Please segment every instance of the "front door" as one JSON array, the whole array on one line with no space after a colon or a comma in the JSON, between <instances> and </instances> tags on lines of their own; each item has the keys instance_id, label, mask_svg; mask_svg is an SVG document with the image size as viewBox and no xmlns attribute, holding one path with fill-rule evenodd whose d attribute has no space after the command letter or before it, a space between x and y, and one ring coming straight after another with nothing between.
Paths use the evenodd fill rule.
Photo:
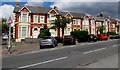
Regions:
<instances>
[{"instance_id":1,"label":"front door","mask_svg":"<svg viewBox=\"0 0 120 70\"><path fill-rule=\"evenodd\" d=\"M38 29L36 28L34 28L33 34L33 38L38 38Z\"/></svg>"}]
</instances>

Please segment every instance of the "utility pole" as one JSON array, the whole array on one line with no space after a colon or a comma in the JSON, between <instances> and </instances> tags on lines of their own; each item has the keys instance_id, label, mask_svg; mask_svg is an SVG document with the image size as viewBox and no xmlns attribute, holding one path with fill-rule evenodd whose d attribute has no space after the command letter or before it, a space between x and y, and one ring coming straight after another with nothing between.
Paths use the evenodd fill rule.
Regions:
<instances>
[{"instance_id":1,"label":"utility pole","mask_svg":"<svg viewBox=\"0 0 120 70\"><path fill-rule=\"evenodd\" d=\"M8 46L8 52L11 53L11 49L10 51L11 47L11 25L13 22L11 18L12 17L9 17L7 23L9 26L9 33Z\"/></svg>"}]
</instances>

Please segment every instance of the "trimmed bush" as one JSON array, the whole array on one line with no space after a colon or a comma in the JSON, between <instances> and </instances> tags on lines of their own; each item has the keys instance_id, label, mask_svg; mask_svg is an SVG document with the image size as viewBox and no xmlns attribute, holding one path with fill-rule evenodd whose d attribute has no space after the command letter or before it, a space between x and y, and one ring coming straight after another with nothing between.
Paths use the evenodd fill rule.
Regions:
<instances>
[{"instance_id":1,"label":"trimmed bush","mask_svg":"<svg viewBox=\"0 0 120 70\"><path fill-rule=\"evenodd\" d=\"M108 37L110 35L115 35L117 33L115 32L107 32Z\"/></svg>"},{"instance_id":2,"label":"trimmed bush","mask_svg":"<svg viewBox=\"0 0 120 70\"><path fill-rule=\"evenodd\" d=\"M39 34L38 37L39 38L43 38L45 36L45 32L44 34L43 32Z\"/></svg>"},{"instance_id":3,"label":"trimmed bush","mask_svg":"<svg viewBox=\"0 0 120 70\"><path fill-rule=\"evenodd\" d=\"M73 31L72 30L71 35L72 35L77 39L78 39L87 35L88 35L88 31L82 30L83 31L77 30Z\"/></svg>"},{"instance_id":4,"label":"trimmed bush","mask_svg":"<svg viewBox=\"0 0 120 70\"><path fill-rule=\"evenodd\" d=\"M81 30L74 30L76 31L72 31L71 34L72 35L77 39L78 39L78 42L83 42L87 40L86 37L88 35L88 31L84 30L80 31Z\"/></svg>"}]
</instances>

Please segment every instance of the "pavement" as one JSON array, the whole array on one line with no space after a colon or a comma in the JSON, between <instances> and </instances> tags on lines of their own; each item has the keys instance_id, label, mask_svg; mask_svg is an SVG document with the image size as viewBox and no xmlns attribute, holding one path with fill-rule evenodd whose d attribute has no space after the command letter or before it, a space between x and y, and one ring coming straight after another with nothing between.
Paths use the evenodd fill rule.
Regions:
<instances>
[{"instance_id":1,"label":"pavement","mask_svg":"<svg viewBox=\"0 0 120 70\"><path fill-rule=\"evenodd\" d=\"M118 68L118 54L112 54L114 55L107 56L103 58L100 58L93 62L87 65L83 66L77 66L77 68Z\"/></svg>"},{"instance_id":2,"label":"pavement","mask_svg":"<svg viewBox=\"0 0 120 70\"><path fill-rule=\"evenodd\" d=\"M44 51L50 49L50 48L41 49L39 48L39 44L35 44L33 43L31 44L22 44L19 46L12 46L11 51L11 53L8 52L7 45L5 45L1 48L0 49L0 54L3 56L8 56L17 55L21 54L34 52L37 51ZM56 48L62 47L62 44L60 42Z\"/></svg>"},{"instance_id":3,"label":"pavement","mask_svg":"<svg viewBox=\"0 0 120 70\"><path fill-rule=\"evenodd\" d=\"M116 63L117 61L112 60L114 59L116 60L116 58L113 58L113 57L116 57L116 54L118 53L118 45L120 45L120 44L118 44L118 40L113 40L113 41L99 41L99 42L95 42L95 43L86 43L86 44L82 44L81 43L76 45L73 45L73 46L69 46L68 47L66 46L66 48L53 49L51 51L45 51L45 52L36 52L37 53L23 54L23 55L9 56L9 57L3 57L2 62L3 63L3 68L23 69L22 68L79 68L79 67L82 68L83 67L83 68L85 67L88 68L90 66L86 67L87 65L89 65L98 61L98 63L95 63L99 65L99 64L102 64L101 66L102 68L108 67L104 65L105 67L102 66L103 64L102 63L105 62L105 63L110 62L112 64L114 63L112 61L114 61ZM116 65L113 65L114 66L108 65L110 69L111 67L114 67L114 68L117 67ZM96 66L93 65L91 67L93 67L93 66L96 67ZM106 61L106 58L108 61ZM99 63L99 60L101 63ZM105 59L104 59L105 58ZM106 61L106 62L105 61ZM98 64L99 63L99 64ZM109 64L109 63L108 63Z\"/></svg>"}]
</instances>

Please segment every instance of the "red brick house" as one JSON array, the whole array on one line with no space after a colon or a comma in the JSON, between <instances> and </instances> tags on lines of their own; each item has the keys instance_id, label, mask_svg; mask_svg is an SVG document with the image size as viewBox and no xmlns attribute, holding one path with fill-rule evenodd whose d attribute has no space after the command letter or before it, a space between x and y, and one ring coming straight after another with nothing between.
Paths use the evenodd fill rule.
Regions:
<instances>
[{"instance_id":1,"label":"red brick house","mask_svg":"<svg viewBox=\"0 0 120 70\"><path fill-rule=\"evenodd\" d=\"M41 29L42 29L45 24L47 24L48 28L49 28L53 25L51 25L51 20L55 20L56 19L55 15L60 15L64 17L68 17L72 19L73 21L74 22L67 23L67 26L65 30L65 34L63 35L70 35L70 32L76 30L88 30L89 34L97 34L97 28L98 26L106 24L106 29L110 30L108 31L113 31L109 28L114 29L114 27L109 27L113 22L112 20L108 22L109 21L105 19L105 18L89 16L87 14L83 13L66 12L59 11L57 7L51 8L38 7L32 6L19 6L19 4L17 3L15 8L13 12L14 13L15 27L14 31L15 35L16 42L20 42L22 40L20 39L31 38L37 38L39 34ZM61 29L59 33L58 30L53 29L49 29L50 32L52 37L53 35L54 37L59 35L62 36L61 31ZM108 23L110 22L110 24Z\"/></svg>"}]
</instances>

